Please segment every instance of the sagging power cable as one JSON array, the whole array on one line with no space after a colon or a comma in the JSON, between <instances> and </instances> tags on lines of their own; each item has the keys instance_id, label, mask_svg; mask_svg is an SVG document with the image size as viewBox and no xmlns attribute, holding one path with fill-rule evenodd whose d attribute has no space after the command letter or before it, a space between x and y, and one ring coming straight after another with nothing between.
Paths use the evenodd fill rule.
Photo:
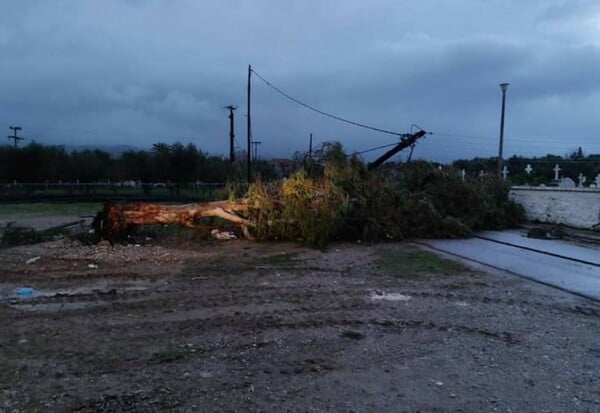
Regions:
<instances>
[{"instance_id":1,"label":"sagging power cable","mask_svg":"<svg viewBox=\"0 0 600 413\"><path fill-rule=\"evenodd\" d=\"M263 82L268 86L283 96L292 101L308 109L327 117L343 122L356 126L371 130L382 133L389 134L397 136L404 136L405 134L375 127L357 122L346 119L339 116L328 113L305 103L297 99L286 93L271 83L263 77L253 69L251 69L252 73L253 73Z\"/></svg>"}]
</instances>

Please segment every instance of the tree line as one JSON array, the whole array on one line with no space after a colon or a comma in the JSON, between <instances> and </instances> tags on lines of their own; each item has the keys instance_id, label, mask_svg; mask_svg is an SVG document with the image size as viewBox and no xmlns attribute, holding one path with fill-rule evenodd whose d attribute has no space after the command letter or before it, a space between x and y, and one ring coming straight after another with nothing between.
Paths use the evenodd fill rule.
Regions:
<instances>
[{"instance_id":1,"label":"tree line","mask_svg":"<svg viewBox=\"0 0 600 413\"><path fill-rule=\"evenodd\" d=\"M568 177L577 183L580 173L587 178L586 185L592 183L597 175L600 174L600 154L584 155L580 147L579 150L565 157L550 154L540 157L526 157L515 155L503 161L509 172L507 179L512 185L533 185L548 184L553 181L555 174L554 169L556 164L560 166L559 177ZM453 162L453 166L460 170L464 169L469 176L474 176L483 171L489 174L496 173L498 157L488 158L460 159ZM526 172L527 165L531 166L530 174Z\"/></svg>"},{"instance_id":2,"label":"tree line","mask_svg":"<svg viewBox=\"0 0 600 413\"><path fill-rule=\"evenodd\" d=\"M245 180L246 161L232 163L226 158L209 154L199 149L192 143L185 145L179 142L168 144L160 142L153 145L152 150L129 150L116 157L101 149L90 149L68 152L64 146L46 145L33 142L19 149L8 145L0 146L0 183L10 183L15 181L23 183L58 182L98 182L132 180L146 182L166 182L179 183L190 182L223 183L229 181L237 182ZM516 185L527 184L531 185L548 184L554 177L553 167L558 163L561 169L560 176L572 178L576 182L580 173L587 177L587 184L591 183L600 172L600 154L585 155L580 149L565 157L550 154L540 157L512 156L504 161L510 172L508 179L511 184ZM453 166L460 170L464 169L469 176L474 176L483 171L489 174L496 172L497 158L489 158L460 159L453 162ZM266 181L282 177L282 173L264 160L254 160L252 172ZM306 163L306 158L296 154L294 165L299 166ZM529 163L534 170L528 174L525 169ZM236 158L246 160L245 155Z\"/></svg>"},{"instance_id":3,"label":"tree line","mask_svg":"<svg viewBox=\"0 0 600 413\"><path fill-rule=\"evenodd\" d=\"M152 150L131 150L123 152L120 156L112 156L108 152L98 149L90 149L68 152L64 146L45 145L33 142L21 148L17 148L7 145L0 147L0 182L5 183L16 181L24 183L33 182L91 182L132 180L146 182L171 182L175 183L192 182L222 183L231 180L242 180L246 169L244 163L232 163L227 159L204 152L191 143L185 145L179 142L168 144L160 142L153 145ZM257 161L253 163L253 170L266 180L278 177L278 172L265 161Z\"/></svg>"}]
</instances>

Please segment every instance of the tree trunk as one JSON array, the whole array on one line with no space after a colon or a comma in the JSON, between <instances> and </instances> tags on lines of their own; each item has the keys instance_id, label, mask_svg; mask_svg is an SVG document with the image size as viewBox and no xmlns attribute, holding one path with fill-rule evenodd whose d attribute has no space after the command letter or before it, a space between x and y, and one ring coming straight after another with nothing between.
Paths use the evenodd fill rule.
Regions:
<instances>
[{"instance_id":1,"label":"tree trunk","mask_svg":"<svg viewBox=\"0 0 600 413\"><path fill-rule=\"evenodd\" d=\"M180 224L190 228L197 228L199 219L211 217L218 217L238 225L246 238L252 239L247 227L254 227L255 223L247 218L250 209L246 200L234 201L221 201L184 205L165 205L138 203L119 204L107 203L104 210L99 213L93 223L93 227L102 238L112 242L122 239L128 229L140 225L163 224Z\"/></svg>"}]
</instances>

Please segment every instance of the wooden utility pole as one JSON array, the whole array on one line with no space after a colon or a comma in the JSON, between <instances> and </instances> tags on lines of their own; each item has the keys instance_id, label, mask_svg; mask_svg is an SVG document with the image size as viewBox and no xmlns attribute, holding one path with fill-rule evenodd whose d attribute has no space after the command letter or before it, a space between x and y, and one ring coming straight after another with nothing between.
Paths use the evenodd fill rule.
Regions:
<instances>
[{"instance_id":1,"label":"wooden utility pole","mask_svg":"<svg viewBox=\"0 0 600 413\"><path fill-rule=\"evenodd\" d=\"M247 182L250 183L252 182L251 164L251 111L251 76L252 70L250 64L248 67L248 73L247 96Z\"/></svg>"},{"instance_id":2,"label":"wooden utility pole","mask_svg":"<svg viewBox=\"0 0 600 413\"><path fill-rule=\"evenodd\" d=\"M253 159L256 160L258 159L258 145L259 145L263 143L260 141L252 141L252 145L254 146L253 151Z\"/></svg>"},{"instance_id":3,"label":"wooden utility pole","mask_svg":"<svg viewBox=\"0 0 600 413\"><path fill-rule=\"evenodd\" d=\"M309 153L309 159L312 160L312 150L313 136L311 131L310 135L309 144L309 150L308 155Z\"/></svg>"},{"instance_id":4,"label":"wooden utility pole","mask_svg":"<svg viewBox=\"0 0 600 413\"><path fill-rule=\"evenodd\" d=\"M17 148L17 144L19 140L23 140L25 138L19 137L17 136L17 132L20 130L22 130L22 127L18 126L10 126L9 129L13 130L13 134L11 137L9 134L8 139L10 140L11 138L14 142L14 147Z\"/></svg>"},{"instance_id":5,"label":"wooden utility pole","mask_svg":"<svg viewBox=\"0 0 600 413\"><path fill-rule=\"evenodd\" d=\"M235 162L235 148L234 137L235 139L234 130L234 111L238 108L234 105L230 105L225 107L227 108L225 109L229 109L230 113L229 112L230 126L230 131L229 135L230 139L230 161L231 163Z\"/></svg>"}]
</instances>

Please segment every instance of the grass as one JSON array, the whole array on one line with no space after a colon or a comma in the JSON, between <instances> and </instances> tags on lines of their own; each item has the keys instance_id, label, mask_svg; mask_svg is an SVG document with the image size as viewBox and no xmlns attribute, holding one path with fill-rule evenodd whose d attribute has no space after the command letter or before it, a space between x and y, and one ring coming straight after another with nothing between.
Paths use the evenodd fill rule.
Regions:
<instances>
[{"instance_id":1,"label":"grass","mask_svg":"<svg viewBox=\"0 0 600 413\"><path fill-rule=\"evenodd\" d=\"M86 215L94 215L102 209L103 205L100 203L22 203L18 204L0 204L0 215L17 214L27 214L43 216L54 216L71 215L75 216Z\"/></svg>"},{"instance_id":2,"label":"grass","mask_svg":"<svg viewBox=\"0 0 600 413\"><path fill-rule=\"evenodd\" d=\"M197 348L191 345L187 344L188 345L172 346L168 346L165 350L155 353L152 357L153 360L159 363L167 363L176 361L187 357L204 354L206 350L202 348Z\"/></svg>"},{"instance_id":3,"label":"grass","mask_svg":"<svg viewBox=\"0 0 600 413\"><path fill-rule=\"evenodd\" d=\"M227 248L227 242L217 242L216 246L222 246L222 254L218 257L197 259L193 258L186 261L186 269L189 273L200 276L205 274L216 273L240 273L266 267L281 270L286 270L295 269L301 262L297 252L283 252L265 256L255 256L258 254L251 252L244 252L238 255L235 251L235 248L231 249Z\"/></svg>"},{"instance_id":4,"label":"grass","mask_svg":"<svg viewBox=\"0 0 600 413\"><path fill-rule=\"evenodd\" d=\"M450 275L462 273L471 271L467 267L458 262L451 260L442 258L430 252L416 249L406 249L398 251L387 248L376 249L376 265L386 272L399 277L423 274L437 274Z\"/></svg>"},{"instance_id":5,"label":"grass","mask_svg":"<svg viewBox=\"0 0 600 413\"><path fill-rule=\"evenodd\" d=\"M267 265L277 267L284 267L296 265L299 262L297 257L298 253L289 253L284 252L272 255L264 257L260 257L257 261L257 265Z\"/></svg>"},{"instance_id":6,"label":"grass","mask_svg":"<svg viewBox=\"0 0 600 413\"><path fill-rule=\"evenodd\" d=\"M341 333L341 337L343 338L347 338L355 340L359 340L364 338L366 336L360 332L352 330L345 330Z\"/></svg>"}]
</instances>

